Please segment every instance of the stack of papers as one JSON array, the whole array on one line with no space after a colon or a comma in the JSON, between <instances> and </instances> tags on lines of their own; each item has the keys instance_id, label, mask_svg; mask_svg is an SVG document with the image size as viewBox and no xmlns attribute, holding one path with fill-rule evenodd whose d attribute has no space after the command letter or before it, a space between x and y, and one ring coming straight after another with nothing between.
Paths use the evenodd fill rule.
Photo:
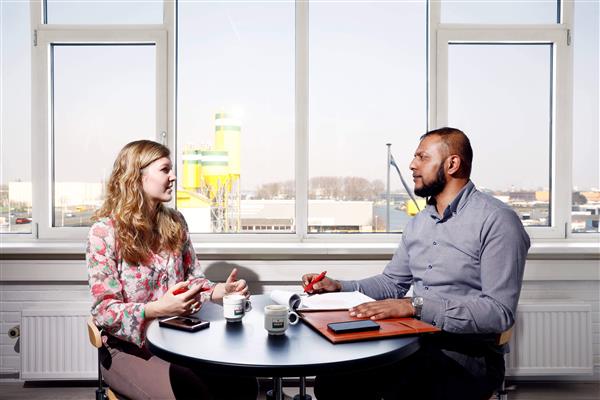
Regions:
<instances>
[{"instance_id":1,"label":"stack of papers","mask_svg":"<svg viewBox=\"0 0 600 400\"><path fill-rule=\"evenodd\" d=\"M336 310L347 310L362 303L374 301L375 300L358 291L350 292L337 292L311 295L279 290L273 290L270 295L271 299L278 304L288 305L291 309L299 311L313 311Z\"/></svg>"}]
</instances>

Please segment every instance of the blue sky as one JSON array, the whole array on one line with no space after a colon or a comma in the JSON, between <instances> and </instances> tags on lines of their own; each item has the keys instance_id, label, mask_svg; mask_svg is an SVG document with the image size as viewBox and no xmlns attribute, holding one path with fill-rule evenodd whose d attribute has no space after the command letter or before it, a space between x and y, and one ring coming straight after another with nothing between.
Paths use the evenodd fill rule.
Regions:
<instances>
[{"instance_id":1,"label":"blue sky","mask_svg":"<svg viewBox=\"0 0 600 400\"><path fill-rule=\"evenodd\" d=\"M385 180L385 143L392 142L396 159L405 172L420 135L425 129L425 9L422 1L368 3L329 2L313 4L310 13L310 176L349 175ZM294 157L294 8L291 2L268 3L250 2L185 2L180 9L179 144L212 144L214 112L234 109L242 111L242 189L253 189L261 183L293 179ZM471 136L475 152L474 180L478 185L496 189L522 188L536 189L548 186L548 93L549 55L544 46L458 46L450 50L450 121ZM152 137L155 129L151 105L155 94L149 82L153 73L152 51L137 49L119 56L116 48L101 50L64 48L59 57L63 65L57 73L57 100L61 105L55 120L60 124L57 176L66 181L96 181L109 170L119 146L139 136ZM2 1L2 182L30 179L29 50L28 8L22 2ZM598 1L577 1L575 6L574 49L574 185L581 188L598 187L598 69ZM443 6L443 22L550 23L556 15L552 2L478 2L453 2ZM135 19L154 23L161 15L156 3L147 3L140 12L138 4L120 10L125 22ZM64 22L82 17L90 2L74 9L73 3L57 2L49 18ZM89 164L89 153L96 154L94 168L79 168ZM102 18L109 14L96 11L85 18ZM94 99L86 111L86 97Z\"/></svg>"}]
</instances>

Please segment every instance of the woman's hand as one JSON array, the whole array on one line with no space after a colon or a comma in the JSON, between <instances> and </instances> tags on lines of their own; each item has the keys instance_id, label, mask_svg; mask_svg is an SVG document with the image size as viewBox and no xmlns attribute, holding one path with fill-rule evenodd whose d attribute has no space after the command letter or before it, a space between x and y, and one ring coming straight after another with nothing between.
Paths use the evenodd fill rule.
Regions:
<instances>
[{"instance_id":1,"label":"woman's hand","mask_svg":"<svg viewBox=\"0 0 600 400\"><path fill-rule=\"evenodd\" d=\"M145 307L145 318L154 318L166 316L175 316L192 314L199 310L200 304L195 298L202 289L202 285L195 285L183 293L175 295L173 292L178 289L188 286L189 282L187 280L176 284L170 288L166 294L159 299L159 300L147 303Z\"/></svg>"},{"instance_id":2,"label":"woman's hand","mask_svg":"<svg viewBox=\"0 0 600 400\"><path fill-rule=\"evenodd\" d=\"M246 297L249 297L249 293L247 284L244 279L237 279L237 268L234 268L231 272L225 283L220 283L215 286L212 295L212 300L221 300L225 295L235 293L243 295Z\"/></svg>"}]
</instances>

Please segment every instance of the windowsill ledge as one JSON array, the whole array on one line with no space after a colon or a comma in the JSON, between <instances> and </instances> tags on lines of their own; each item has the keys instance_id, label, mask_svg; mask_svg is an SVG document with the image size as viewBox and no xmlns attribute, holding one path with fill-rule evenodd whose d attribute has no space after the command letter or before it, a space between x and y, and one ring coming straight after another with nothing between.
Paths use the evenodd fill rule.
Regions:
<instances>
[{"instance_id":1,"label":"windowsill ledge","mask_svg":"<svg viewBox=\"0 0 600 400\"><path fill-rule=\"evenodd\" d=\"M217 259L390 259L397 246L396 243L273 243L268 242L240 243L194 243L197 254L204 258ZM41 259L46 257L56 259L63 257L70 259L83 257L85 253L85 244L81 242L47 241L35 242L10 242L0 243L0 259ZM598 240L584 241L579 240L545 241L540 240L533 243L528 255L528 259L585 259L600 260L600 244Z\"/></svg>"}]
</instances>

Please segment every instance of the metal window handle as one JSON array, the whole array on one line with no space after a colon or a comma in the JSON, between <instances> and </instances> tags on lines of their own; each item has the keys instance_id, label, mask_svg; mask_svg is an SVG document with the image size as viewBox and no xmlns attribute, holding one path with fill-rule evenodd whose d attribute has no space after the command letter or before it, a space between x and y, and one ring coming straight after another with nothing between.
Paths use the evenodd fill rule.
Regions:
<instances>
[{"instance_id":1,"label":"metal window handle","mask_svg":"<svg viewBox=\"0 0 600 400\"><path fill-rule=\"evenodd\" d=\"M160 135L161 137L161 144L165 146L166 146L167 139L167 135L166 131L161 131Z\"/></svg>"}]
</instances>

